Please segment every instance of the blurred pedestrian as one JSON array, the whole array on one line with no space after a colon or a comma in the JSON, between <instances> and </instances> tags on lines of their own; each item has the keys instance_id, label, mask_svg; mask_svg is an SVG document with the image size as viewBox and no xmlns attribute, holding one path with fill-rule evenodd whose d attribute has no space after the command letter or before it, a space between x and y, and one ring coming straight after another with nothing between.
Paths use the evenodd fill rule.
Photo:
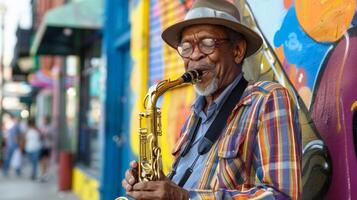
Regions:
<instances>
[{"instance_id":1,"label":"blurred pedestrian","mask_svg":"<svg viewBox=\"0 0 357 200\"><path fill-rule=\"evenodd\" d=\"M50 162L51 151L53 142L53 130L51 124L50 118L51 117L48 116L44 117L43 122L41 123L39 128L40 128L42 140L42 146L40 154L40 181L44 182L48 180L48 170Z\"/></svg>"},{"instance_id":2,"label":"blurred pedestrian","mask_svg":"<svg viewBox=\"0 0 357 200\"><path fill-rule=\"evenodd\" d=\"M25 145L25 150L30 160L32 168L31 173L31 179L34 180L37 178L37 170L39 159L40 152L41 148L41 137L40 132L36 126L34 121L33 119L29 119L28 123L28 127L26 132L25 135L26 140Z\"/></svg>"},{"instance_id":3,"label":"blurred pedestrian","mask_svg":"<svg viewBox=\"0 0 357 200\"><path fill-rule=\"evenodd\" d=\"M13 158L14 153L19 150L20 146L20 144L23 144L23 137L21 133L20 126L20 121L18 117L11 115L12 119L12 124L11 126L8 130L5 136L5 146L4 159L3 172L4 176L8 176L9 171L11 162ZM21 165L18 165L15 170L17 175L20 176L21 174Z\"/></svg>"},{"instance_id":4,"label":"blurred pedestrian","mask_svg":"<svg viewBox=\"0 0 357 200\"><path fill-rule=\"evenodd\" d=\"M23 155L22 150L21 148L17 148L14 152L10 161L10 167L11 169L15 169L17 175L20 176L21 174L22 163L22 159Z\"/></svg>"}]
</instances>

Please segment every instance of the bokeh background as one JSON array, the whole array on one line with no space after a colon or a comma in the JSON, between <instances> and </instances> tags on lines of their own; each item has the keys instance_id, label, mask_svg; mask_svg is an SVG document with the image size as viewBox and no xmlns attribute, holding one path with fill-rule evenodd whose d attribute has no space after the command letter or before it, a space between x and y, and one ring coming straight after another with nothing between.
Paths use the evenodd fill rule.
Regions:
<instances>
[{"instance_id":1,"label":"bokeh background","mask_svg":"<svg viewBox=\"0 0 357 200\"><path fill-rule=\"evenodd\" d=\"M2 138L6 138L7 123L10 115L18 115L25 121L30 118L35 118L38 124L44 116L50 116L53 127L54 141L52 159L56 187L60 191L69 190L82 200L111 199L124 194L121 182L130 160L138 159L138 113L143 111L143 99L149 87L163 79L175 79L184 72L182 61L176 52L162 41L161 32L170 25L181 20L194 1L188 0L1 0L1 21L1 103ZM357 199L357 191L353 189L357 181L357 92L355 88L357 83L357 29L356 0L229 0L240 8L242 22L260 34L265 39L261 51L246 59L244 65L244 77L249 80L269 80L278 82L288 88L291 96L299 108L303 139L303 199ZM178 137L181 128L196 96L191 86L184 86L168 92L157 103L161 107L163 135L160 139L163 155L164 172L169 172L173 159L170 153ZM10 181L2 178L1 184Z\"/></svg>"}]
</instances>

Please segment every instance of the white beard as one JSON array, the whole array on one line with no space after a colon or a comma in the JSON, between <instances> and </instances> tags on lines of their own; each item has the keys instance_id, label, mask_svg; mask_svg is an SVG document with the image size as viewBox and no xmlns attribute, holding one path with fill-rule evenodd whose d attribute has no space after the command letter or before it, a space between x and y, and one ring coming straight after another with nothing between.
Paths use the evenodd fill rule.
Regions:
<instances>
[{"instance_id":1,"label":"white beard","mask_svg":"<svg viewBox=\"0 0 357 200\"><path fill-rule=\"evenodd\" d=\"M202 88L196 84L195 86L194 84L194 88L197 94L201 96L208 96L214 93L218 88L218 80L215 76L212 80L206 87Z\"/></svg>"}]
</instances>

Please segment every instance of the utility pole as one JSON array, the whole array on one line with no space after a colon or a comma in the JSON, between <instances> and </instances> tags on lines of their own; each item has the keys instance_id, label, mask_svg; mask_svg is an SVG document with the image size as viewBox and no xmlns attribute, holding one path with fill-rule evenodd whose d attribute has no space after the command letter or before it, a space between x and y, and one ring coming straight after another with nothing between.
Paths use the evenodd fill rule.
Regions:
<instances>
[{"instance_id":1,"label":"utility pole","mask_svg":"<svg viewBox=\"0 0 357 200\"><path fill-rule=\"evenodd\" d=\"M1 26L1 41L0 64L0 108L0 147L1 147L3 140L3 114L4 110L3 107L4 87L4 55L5 43L4 39L5 31L5 20L6 6L2 3L0 4L0 8ZM2 161L2 155L0 152L0 161Z\"/></svg>"}]
</instances>

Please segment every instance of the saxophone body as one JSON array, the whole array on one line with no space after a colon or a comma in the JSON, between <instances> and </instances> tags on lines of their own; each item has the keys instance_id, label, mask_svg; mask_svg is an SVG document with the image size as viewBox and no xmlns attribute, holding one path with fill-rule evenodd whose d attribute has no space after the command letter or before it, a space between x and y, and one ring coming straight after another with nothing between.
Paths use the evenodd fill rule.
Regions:
<instances>
[{"instance_id":1,"label":"saxophone body","mask_svg":"<svg viewBox=\"0 0 357 200\"><path fill-rule=\"evenodd\" d=\"M139 182L146 181L154 181L160 179L160 173L162 169L161 154L161 149L158 142L158 137L162 135L161 122L161 113L160 109L156 106L158 98L165 93L165 92L182 84L189 83L195 84L200 81L202 73L194 70L195 71L189 71L185 73L179 78L172 81L168 80L164 80L150 87L148 92L145 97L144 104L145 111L139 114L139 139L140 143L139 145L138 174L138 178Z\"/></svg>"},{"instance_id":2,"label":"saxophone body","mask_svg":"<svg viewBox=\"0 0 357 200\"><path fill-rule=\"evenodd\" d=\"M138 175L138 182L160 180L160 173L162 169L161 156L161 149L158 142L158 137L162 135L161 122L161 114L160 109L156 106L158 98L164 94L167 91L178 86L186 83L190 83L194 84L200 81L201 75L202 77L202 72L195 70L184 73L180 78L173 81L168 80L164 80L150 87L145 97L144 101L144 105L145 111L140 113L139 114L139 142ZM128 200L127 197L122 196L115 199L116 200Z\"/></svg>"}]
</instances>

